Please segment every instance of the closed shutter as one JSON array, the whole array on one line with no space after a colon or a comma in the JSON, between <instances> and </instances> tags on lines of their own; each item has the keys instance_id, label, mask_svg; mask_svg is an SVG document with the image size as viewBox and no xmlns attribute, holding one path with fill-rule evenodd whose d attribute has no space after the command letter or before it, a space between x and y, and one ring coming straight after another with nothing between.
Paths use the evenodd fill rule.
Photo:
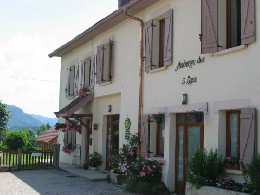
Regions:
<instances>
[{"instance_id":1,"label":"closed shutter","mask_svg":"<svg viewBox=\"0 0 260 195\"><path fill-rule=\"evenodd\" d=\"M201 16L201 37L201 53L205 54L206 53L213 53L218 51L218 45L217 41L218 35L218 1L216 0L202 0L201 3L202 8L201 6L202 11Z\"/></svg>"},{"instance_id":2,"label":"closed shutter","mask_svg":"<svg viewBox=\"0 0 260 195\"><path fill-rule=\"evenodd\" d=\"M91 56L91 60L90 71L90 86L93 87L95 83L95 56L93 56L95 55Z\"/></svg>"},{"instance_id":3,"label":"closed shutter","mask_svg":"<svg viewBox=\"0 0 260 195\"><path fill-rule=\"evenodd\" d=\"M150 148L148 148L148 143L151 141L149 140L148 139L148 132L150 129L150 122L149 120L150 116L148 115L143 115L141 118L141 153L140 151L141 155L141 156L146 157L150 154L149 153Z\"/></svg>"},{"instance_id":4,"label":"closed shutter","mask_svg":"<svg viewBox=\"0 0 260 195\"><path fill-rule=\"evenodd\" d=\"M75 71L74 75L75 73L74 80L74 96L78 95L79 85L79 65L78 63L75 67Z\"/></svg>"},{"instance_id":5,"label":"closed shutter","mask_svg":"<svg viewBox=\"0 0 260 195\"><path fill-rule=\"evenodd\" d=\"M80 74L80 89L83 89L84 88L85 74L85 66L86 60L85 59L81 61Z\"/></svg>"},{"instance_id":6,"label":"closed shutter","mask_svg":"<svg viewBox=\"0 0 260 195\"><path fill-rule=\"evenodd\" d=\"M172 39L173 33L173 10L170 10L165 13L165 32L164 49L164 66L168 66L168 65L172 64L173 58L172 49L173 51L173 37Z\"/></svg>"},{"instance_id":7,"label":"closed shutter","mask_svg":"<svg viewBox=\"0 0 260 195\"><path fill-rule=\"evenodd\" d=\"M249 44L255 42L256 37L255 26L256 26L255 21L255 0L241 0L241 44Z\"/></svg>"},{"instance_id":8,"label":"closed shutter","mask_svg":"<svg viewBox=\"0 0 260 195\"><path fill-rule=\"evenodd\" d=\"M101 84L102 82L102 75L104 60L104 45L102 44L103 45L99 45L97 48L97 56L96 71L96 82L97 84Z\"/></svg>"},{"instance_id":9,"label":"closed shutter","mask_svg":"<svg viewBox=\"0 0 260 195\"><path fill-rule=\"evenodd\" d=\"M255 108L244 108L242 109L241 110L241 114L240 118L241 122L240 133L240 158L245 164L249 164L251 162L252 158L255 153L256 145L256 112Z\"/></svg>"},{"instance_id":10,"label":"closed shutter","mask_svg":"<svg viewBox=\"0 0 260 195\"><path fill-rule=\"evenodd\" d=\"M153 20L151 20L145 23L145 71L147 72L152 69L152 54L153 38Z\"/></svg>"}]
</instances>

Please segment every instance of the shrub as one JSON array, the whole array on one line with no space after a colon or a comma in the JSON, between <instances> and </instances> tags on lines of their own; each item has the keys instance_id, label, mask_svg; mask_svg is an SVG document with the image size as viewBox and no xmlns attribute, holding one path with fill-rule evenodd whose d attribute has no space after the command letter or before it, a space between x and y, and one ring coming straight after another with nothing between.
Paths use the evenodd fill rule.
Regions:
<instances>
[{"instance_id":1,"label":"shrub","mask_svg":"<svg viewBox=\"0 0 260 195\"><path fill-rule=\"evenodd\" d=\"M254 155L250 164L248 165L244 165L246 164L241 163L243 168L243 173L246 183L251 184L254 189L259 190L260 190L260 154L256 154L258 155Z\"/></svg>"},{"instance_id":2,"label":"shrub","mask_svg":"<svg viewBox=\"0 0 260 195\"><path fill-rule=\"evenodd\" d=\"M90 154L89 161L90 166L95 167L100 166L102 163L102 156L97 152L92 153L94 154Z\"/></svg>"},{"instance_id":3,"label":"shrub","mask_svg":"<svg viewBox=\"0 0 260 195\"><path fill-rule=\"evenodd\" d=\"M214 151L214 153L211 149L209 153L205 150L201 149L198 149L193 152L191 159L188 163L188 181L192 183L196 188L200 188L205 182L211 183L215 183L215 182L223 172L224 170L224 166L222 162L221 158L218 154L217 150Z\"/></svg>"}]
</instances>

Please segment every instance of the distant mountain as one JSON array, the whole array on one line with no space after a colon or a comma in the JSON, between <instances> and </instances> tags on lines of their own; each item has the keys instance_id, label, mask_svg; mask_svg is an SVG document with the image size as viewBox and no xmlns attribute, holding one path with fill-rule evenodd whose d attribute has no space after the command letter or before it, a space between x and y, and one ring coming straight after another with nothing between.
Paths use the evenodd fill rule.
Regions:
<instances>
[{"instance_id":1,"label":"distant mountain","mask_svg":"<svg viewBox=\"0 0 260 195\"><path fill-rule=\"evenodd\" d=\"M56 118L52 118L44 117L40 115L30 114L31 116L38 120L42 123L45 124L49 123L50 126L53 126L57 123L58 119Z\"/></svg>"},{"instance_id":2,"label":"distant mountain","mask_svg":"<svg viewBox=\"0 0 260 195\"><path fill-rule=\"evenodd\" d=\"M56 122L54 124L54 119L52 118L48 118L38 115L32 115L24 113L22 109L18 107L12 105L8 105L8 107L11 113L10 114L10 118L7 124L8 129L19 129L28 128L35 129L41 125L41 124L45 124L49 123L52 127ZM57 121L57 119L55 120Z\"/></svg>"}]
</instances>

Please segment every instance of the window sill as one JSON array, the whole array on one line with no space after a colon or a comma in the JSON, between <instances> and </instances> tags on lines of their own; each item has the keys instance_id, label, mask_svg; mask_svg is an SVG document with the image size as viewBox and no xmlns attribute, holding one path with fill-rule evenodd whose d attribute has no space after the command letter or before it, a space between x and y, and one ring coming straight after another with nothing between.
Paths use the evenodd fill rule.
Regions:
<instances>
[{"instance_id":1,"label":"window sill","mask_svg":"<svg viewBox=\"0 0 260 195\"><path fill-rule=\"evenodd\" d=\"M111 81L107 82L105 82L100 84L100 86L105 86L111 84Z\"/></svg>"},{"instance_id":2,"label":"window sill","mask_svg":"<svg viewBox=\"0 0 260 195\"><path fill-rule=\"evenodd\" d=\"M235 170L225 169L225 173L238 175L242 175L242 171L240 170Z\"/></svg>"},{"instance_id":3,"label":"window sill","mask_svg":"<svg viewBox=\"0 0 260 195\"><path fill-rule=\"evenodd\" d=\"M164 66L162 67L150 70L149 69L149 73L152 73L164 70L168 67L166 66Z\"/></svg>"},{"instance_id":4,"label":"window sill","mask_svg":"<svg viewBox=\"0 0 260 195\"><path fill-rule=\"evenodd\" d=\"M214 53L213 56L219 56L234 52L244 49L248 47L248 45L241 45L239 46L227 49L225 49L221 51Z\"/></svg>"}]
</instances>

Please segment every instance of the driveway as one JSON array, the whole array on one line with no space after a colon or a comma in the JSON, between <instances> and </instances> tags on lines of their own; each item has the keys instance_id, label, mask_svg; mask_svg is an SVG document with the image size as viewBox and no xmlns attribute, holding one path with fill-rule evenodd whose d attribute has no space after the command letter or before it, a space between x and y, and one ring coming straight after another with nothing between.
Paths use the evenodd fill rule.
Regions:
<instances>
[{"instance_id":1,"label":"driveway","mask_svg":"<svg viewBox=\"0 0 260 195\"><path fill-rule=\"evenodd\" d=\"M86 179L86 178L74 176L66 172L57 170L23 170L25 171L9 172L0 172L0 195L37 195L42 194L47 195L99 195L104 194L112 195L131 194L123 192L122 186L113 185L113 184L105 182L92 182Z\"/></svg>"}]
</instances>

